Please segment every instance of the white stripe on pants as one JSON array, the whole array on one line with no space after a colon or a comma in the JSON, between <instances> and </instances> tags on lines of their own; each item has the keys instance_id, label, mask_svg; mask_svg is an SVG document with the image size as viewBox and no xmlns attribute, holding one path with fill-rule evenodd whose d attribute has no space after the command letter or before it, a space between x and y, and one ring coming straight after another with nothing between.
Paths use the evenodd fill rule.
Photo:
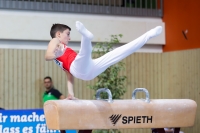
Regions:
<instances>
[{"instance_id":1,"label":"white stripe on pants","mask_svg":"<svg viewBox=\"0 0 200 133\"><path fill-rule=\"evenodd\" d=\"M79 79L86 80L91 80L93 79L103 72L109 67L114 64L117 63L136 51L137 50L141 48L149 39L155 36L155 32L157 31L152 32L152 29L141 36L134 40L109 52L102 56L96 59L92 59L91 55L92 51L92 47L91 40L86 38L87 37L82 36L81 44L81 48L77 56L70 66L70 71L72 75Z\"/></svg>"}]
</instances>

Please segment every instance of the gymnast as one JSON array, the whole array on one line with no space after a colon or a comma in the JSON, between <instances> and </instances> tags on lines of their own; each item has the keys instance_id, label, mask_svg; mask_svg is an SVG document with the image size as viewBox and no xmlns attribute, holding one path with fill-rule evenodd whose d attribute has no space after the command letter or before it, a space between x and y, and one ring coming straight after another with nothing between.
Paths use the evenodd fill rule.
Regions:
<instances>
[{"instance_id":1,"label":"gymnast","mask_svg":"<svg viewBox=\"0 0 200 133\"><path fill-rule=\"evenodd\" d=\"M91 80L93 79L103 72L109 67L117 63L133 53L137 50L141 48L148 40L159 35L162 31L162 27L158 26L148 31L136 39L111 51L100 57L95 59L92 59L92 46L91 42L93 38L93 34L88 30L85 27L81 22L77 21L76 22L76 28L81 35L82 36L81 40L81 44L79 52L77 53L69 47L67 46L69 41L70 41L70 33L71 29L69 26L62 24L53 24L50 31L50 36L51 34L52 39L49 43L46 51L45 58L46 61L50 61L52 60L66 73L67 77L68 95L68 99L76 99L74 96L73 87L74 81L74 77L83 80Z\"/></svg>"}]
</instances>

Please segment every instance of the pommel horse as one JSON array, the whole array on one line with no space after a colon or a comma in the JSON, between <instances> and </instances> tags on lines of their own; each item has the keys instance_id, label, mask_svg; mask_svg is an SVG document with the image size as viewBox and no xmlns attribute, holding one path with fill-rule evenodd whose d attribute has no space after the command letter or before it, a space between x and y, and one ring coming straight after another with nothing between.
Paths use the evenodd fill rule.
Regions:
<instances>
[{"instance_id":1,"label":"pommel horse","mask_svg":"<svg viewBox=\"0 0 200 133\"><path fill-rule=\"evenodd\" d=\"M175 129L174 133L179 133L181 127L190 127L194 125L196 113L197 106L196 102L190 99L150 99L148 90L144 88L136 88L132 93L132 99L118 100L112 99L112 95L109 89L103 88L96 91L96 100L50 100L44 103L44 112L48 129L59 130L65 130L69 129L82 130L108 129L121 129L144 128L151 128L153 133L165 133L164 128L173 128ZM147 98L143 99L136 99L135 96L138 91L145 92ZM100 99L100 92L108 92L108 99Z\"/></svg>"}]
</instances>

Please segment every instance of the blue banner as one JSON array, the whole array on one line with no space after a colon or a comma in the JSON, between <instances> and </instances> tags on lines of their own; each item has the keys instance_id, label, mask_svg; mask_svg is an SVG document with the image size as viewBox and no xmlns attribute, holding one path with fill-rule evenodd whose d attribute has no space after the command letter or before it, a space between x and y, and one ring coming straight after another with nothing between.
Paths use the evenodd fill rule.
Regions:
<instances>
[{"instance_id":1,"label":"blue banner","mask_svg":"<svg viewBox=\"0 0 200 133\"><path fill-rule=\"evenodd\" d=\"M47 128L45 118L43 109L26 109L22 110L0 110L0 133L60 133L60 131L56 130L50 130ZM76 130L66 130L66 133L76 133Z\"/></svg>"}]
</instances>

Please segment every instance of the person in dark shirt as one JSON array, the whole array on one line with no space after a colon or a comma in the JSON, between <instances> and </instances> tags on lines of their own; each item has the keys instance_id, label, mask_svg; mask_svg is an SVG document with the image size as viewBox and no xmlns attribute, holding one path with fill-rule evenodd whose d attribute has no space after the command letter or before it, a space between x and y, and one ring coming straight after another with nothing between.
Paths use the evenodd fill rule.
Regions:
<instances>
[{"instance_id":1,"label":"person in dark shirt","mask_svg":"<svg viewBox=\"0 0 200 133\"><path fill-rule=\"evenodd\" d=\"M46 89L43 95L43 103L49 100L52 100L65 99L65 96L58 90L53 87L53 83L51 77L48 76L44 78L44 86Z\"/></svg>"},{"instance_id":2,"label":"person in dark shirt","mask_svg":"<svg viewBox=\"0 0 200 133\"><path fill-rule=\"evenodd\" d=\"M65 99L65 96L58 90L53 87L53 85L52 78L48 76L44 78L44 86L46 89L43 95L43 103L44 103L49 100L54 100ZM60 133L66 133L66 131L64 130L60 130Z\"/></svg>"},{"instance_id":3,"label":"person in dark shirt","mask_svg":"<svg viewBox=\"0 0 200 133\"><path fill-rule=\"evenodd\" d=\"M65 96L58 90L53 87L53 83L51 77L48 76L44 78L44 85L46 89L46 90L43 95L43 103L49 100L54 100L65 99ZM79 130L79 133L90 133L93 131L91 130ZM66 133L65 130L60 130L60 133ZM70 100L70 97L66 98Z\"/></svg>"}]
</instances>

